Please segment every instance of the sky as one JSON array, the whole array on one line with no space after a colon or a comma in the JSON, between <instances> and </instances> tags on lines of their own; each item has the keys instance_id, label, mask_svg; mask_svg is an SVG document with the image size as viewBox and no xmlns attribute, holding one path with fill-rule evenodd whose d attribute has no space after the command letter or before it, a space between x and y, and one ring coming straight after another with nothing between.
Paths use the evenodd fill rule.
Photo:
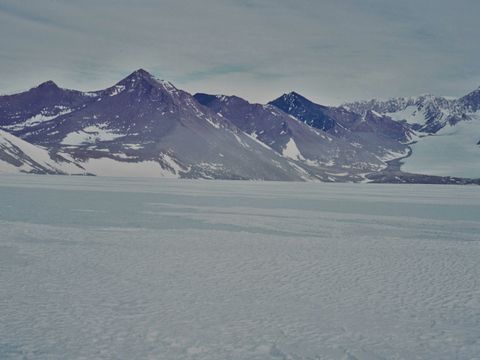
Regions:
<instances>
[{"instance_id":1,"label":"sky","mask_svg":"<svg viewBox=\"0 0 480 360\"><path fill-rule=\"evenodd\" d=\"M334 105L353 100L407 96L429 93L448 96L461 96L480 86L480 49L478 37L480 33L480 0L191 0L0 0L0 93L11 93L27 89L51 79L62 87L84 90L94 90L110 86L140 67L192 93L201 92L241 96L253 102L267 102L287 92L296 91L319 103Z\"/></svg>"}]
</instances>

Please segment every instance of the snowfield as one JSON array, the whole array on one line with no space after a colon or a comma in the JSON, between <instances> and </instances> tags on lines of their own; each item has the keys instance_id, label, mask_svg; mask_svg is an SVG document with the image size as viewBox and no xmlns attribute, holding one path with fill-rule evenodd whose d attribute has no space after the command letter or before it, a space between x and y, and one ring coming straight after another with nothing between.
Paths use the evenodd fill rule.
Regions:
<instances>
[{"instance_id":1,"label":"snowfield","mask_svg":"<svg viewBox=\"0 0 480 360\"><path fill-rule=\"evenodd\" d=\"M203 181L20 175L0 176L0 359L349 359L480 359L480 192L477 186L447 186Z\"/></svg>"},{"instance_id":2,"label":"snowfield","mask_svg":"<svg viewBox=\"0 0 480 360\"><path fill-rule=\"evenodd\" d=\"M453 126L448 125L435 134L421 138L418 142L412 145L412 155L406 159L402 160L405 164L401 167L402 171L432 175L465 177L470 178L480 178L480 112L477 112L473 120L465 120Z\"/></svg>"}]
</instances>

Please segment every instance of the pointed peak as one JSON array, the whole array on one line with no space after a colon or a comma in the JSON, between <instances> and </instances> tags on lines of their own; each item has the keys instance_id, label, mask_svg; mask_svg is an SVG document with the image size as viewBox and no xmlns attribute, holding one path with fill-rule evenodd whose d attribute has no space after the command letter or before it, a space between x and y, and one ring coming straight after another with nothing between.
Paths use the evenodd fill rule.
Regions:
<instances>
[{"instance_id":1,"label":"pointed peak","mask_svg":"<svg viewBox=\"0 0 480 360\"><path fill-rule=\"evenodd\" d=\"M123 82L134 82L138 80L151 80L155 79L154 76L147 71L141 68L137 70L136 70L120 81Z\"/></svg>"},{"instance_id":2,"label":"pointed peak","mask_svg":"<svg viewBox=\"0 0 480 360\"><path fill-rule=\"evenodd\" d=\"M154 78L154 76L150 73L144 69L142 68L140 68L131 73L129 77L144 78Z\"/></svg>"},{"instance_id":3,"label":"pointed peak","mask_svg":"<svg viewBox=\"0 0 480 360\"><path fill-rule=\"evenodd\" d=\"M292 91L287 94L285 94L285 96L299 98L303 98L303 96L298 93L294 91Z\"/></svg>"},{"instance_id":4,"label":"pointed peak","mask_svg":"<svg viewBox=\"0 0 480 360\"><path fill-rule=\"evenodd\" d=\"M286 101L306 101L307 99L303 96L297 92L293 91L286 93L279 98L278 99L278 100L282 99Z\"/></svg>"},{"instance_id":5,"label":"pointed peak","mask_svg":"<svg viewBox=\"0 0 480 360\"><path fill-rule=\"evenodd\" d=\"M51 80L47 80L49 81L46 81L37 86L38 89L59 89L58 85L53 81Z\"/></svg>"},{"instance_id":6,"label":"pointed peak","mask_svg":"<svg viewBox=\"0 0 480 360\"><path fill-rule=\"evenodd\" d=\"M292 91L288 93L285 93L281 96L274 100L269 103L270 104L277 106L281 106L282 103L288 103L290 107L291 106L295 106L293 104L301 102L305 102L309 100L307 99L298 93L294 91Z\"/></svg>"},{"instance_id":7,"label":"pointed peak","mask_svg":"<svg viewBox=\"0 0 480 360\"><path fill-rule=\"evenodd\" d=\"M126 88L131 89L136 87L141 84L150 86L157 87L161 86L165 91L170 92L177 92L178 90L173 84L167 81L158 79L153 75L144 69L140 68L129 75L120 81L116 85L126 86Z\"/></svg>"}]
</instances>

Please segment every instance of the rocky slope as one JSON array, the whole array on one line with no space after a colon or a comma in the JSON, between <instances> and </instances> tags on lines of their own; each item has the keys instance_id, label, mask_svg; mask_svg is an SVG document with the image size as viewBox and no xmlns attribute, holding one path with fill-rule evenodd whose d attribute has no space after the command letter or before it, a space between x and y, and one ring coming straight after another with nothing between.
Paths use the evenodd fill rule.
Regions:
<instances>
[{"instance_id":1,"label":"rocky slope","mask_svg":"<svg viewBox=\"0 0 480 360\"><path fill-rule=\"evenodd\" d=\"M361 102L332 107L317 104L296 93L285 94L267 105L255 104L234 96L200 94L192 95L140 69L107 89L89 92L64 89L49 81L20 94L0 96L1 161L4 170L53 174L91 174L95 175L258 180L309 181L355 181L460 183L455 175L423 171L422 165L404 170L399 159L417 154L415 142L434 132L446 138L440 130L467 120L479 120L480 89L456 100L427 96L416 98ZM471 142L477 126L462 130L462 142ZM477 144L475 150L464 148L472 157L465 157L465 165L476 164ZM429 163L438 163L444 159L428 159ZM436 180L435 175L447 175Z\"/></svg>"},{"instance_id":2,"label":"rocky slope","mask_svg":"<svg viewBox=\"0 0 480 360\"><path fill-rule=\"evenodd\" d=\"M408 148L407 143L411 140L413 133L409 127L395 121L388 117L369 111L359 114L341 107L329 107L316 104L297 93L293 92L273 100L270 104L297 118L306 124L323 131L335 138L342 139L346 142L371 153L385 161L391 160L408 154Z\"/></svg>"},{"instance_id":3,"label":"rocky slope","mask_svg":"<svg viewBox=\"0 0 480 360\"><path fill-rule=\"evenodd\" d=\"M364 174L378 171L386 167L386 163L373 154L340 138L314 128L271 105L252 104L241 98L234 96L196 94L195 98L201 103L223 117L229 120L247 134L263 143L274 150L283 157L290 159L310 173L314 174L323 181L362 180Z\"/></svg>"}]
</instances>

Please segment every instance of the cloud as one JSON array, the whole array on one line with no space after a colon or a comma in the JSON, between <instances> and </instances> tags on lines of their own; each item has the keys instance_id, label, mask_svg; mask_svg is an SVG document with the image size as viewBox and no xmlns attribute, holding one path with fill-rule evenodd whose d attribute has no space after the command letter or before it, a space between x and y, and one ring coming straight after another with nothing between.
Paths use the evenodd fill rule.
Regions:
<instances>
[{"instance_id":1,"label":"cloud","mask_svg":"<svg viewBox=\"0 0 480 360\"><path fill-rule=\"evenodd\" d=\"M224 65L219 65L206 69L200 70L196 70L176 79L179 81L186 82L203 80L209 78L238 73L245 73L252 69L249 65L233 64L222 64Z\"/></svg>"},{"instance_id":2,"label":"cloud","mask_svg":"<svg viewBox=\"0 0 480 360\"><path fill-rule=\"evenodd\" d=\"M362 98L407 95L428 92L449 95L460 95L480 85L480 70L477 65L480 49L476 44L480 26L476 17L480 10L480 2L469 0L448 1L408 0L399 1L387 0L299 0L294 2L283 0L140 0L135 2L124 0L83 1L63 0L2 0L0 7L0 92L7 92L27 88L50 78L64 86L86 90L109 86L135 69L142 67L191 91L237 94L253 101L265 102L286 91L295 90L320 102L333 103Z\"/></svg>"}]
</instances>

